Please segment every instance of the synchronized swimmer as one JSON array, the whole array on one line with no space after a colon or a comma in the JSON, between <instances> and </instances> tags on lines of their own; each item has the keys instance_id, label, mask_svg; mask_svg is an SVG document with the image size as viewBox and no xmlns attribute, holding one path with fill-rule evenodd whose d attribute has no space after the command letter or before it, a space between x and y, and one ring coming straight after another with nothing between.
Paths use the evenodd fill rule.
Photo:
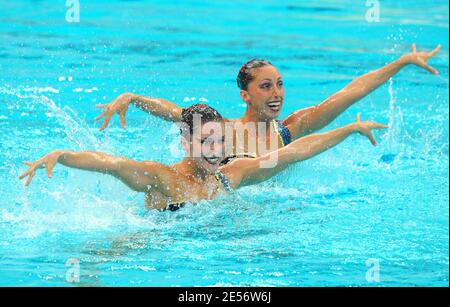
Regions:
<instances>
[{"instance_id":1,"label":"synchronized swimmer","mask_svg":"<svg viewBox=\"0 0 450 307\"><path fill-rule=\"evenodd\" d=\"M270 62L262 60L251 60L240 69L237 80L241 96L248 106L243 118L236 119L225 119L215 109L201 103L184 109L164 99L148 98L129 93L123 94L109 104L97 105L105 110L96 119L106 118L100 128L105 129L115 112L120 115L121 125L125 128L125 114L131 103L152 114L167 120L181 123L181 143L186 154L183 160L170 166L152 161L137 161L122 157L116 157L100 152L78 152L62 150L53 151L34 162L24 162L30 168L18 177L27 179L25 185L29 185L37 169L46 168L48 177L51 178L54 166L58 163L69 167L108 174L118 178L133 190L145 193L146 207L161 210L176 210L187 202L194 203L204 199L213 199L223 192L231 191L240 187L265 181L283 170L290 165L313 157L335 146L352 134L357 133L367 137L373 145L377 145L371 130L387 128L387 126L370 121L361 121L359 113L356 122L328 132L317 134L312 133L326 126L349 107L378 87L408 64L415 64L437 75L436 70L427 64L428 60L440 51L440 45L430 52L417 52L414 44L411 52L378 70L366 74L354 80L343 89L316 106L296 111L282 121L276 120L281 111L284 99L284 91L281 77L278 71ZM239 134L236 128L249 123L264 123L267 133ZM277 131L277 148L261 151L259 146L253 151L249 151L249 141L263 144L262 148L267 149L273 135L272 130ZM223 126L231 122L235 128L233 135L233 146L226 146ZM260 167L264 161L271 159L275 154L277 163L272 167Z\"/></svg>"},{"instance_id":2,"label":"synchronized swimmer","mask_svg":"<svg viewBox=\"0 0 450 307\"><path fill-rule=\"evenodd\" d=\"M34 162L25 162L30 168L18 178L22 179L27 177L26 186L30 183L37 169L46 168L48 177L51 178L54 166L58 163L69 167L108 174L116 177L132 189L146 194L146 208L175 211L187 202L194 203L204 199L213 199L223 192L229 192L242 186L253 184L267 180L283 170L291 164L308 159L338 144L353 133L359 133L367 137L375 144L372 133L373 129L387 128L387 126L369 121L361 122L358 114L356 122L329 132L307 136L294 141L276 151L277 161L276 166L271 168L264 168L260 166L262 161L269 158L272 153L255 158L239 158L225 165L220 165L223 158L224 140L223 127L225 121L217 111L206 105L193 105L182 112L182 146L186 153L200 152L199 157L188 153L183 160L171 165L167 165L151 161L140 162L122 157L116 157L100 152L77 152L61 150L53 151ZM202 119L196 124L193 118L198 115Z\"/></svg>"},{"instance_id":3,"label":"synchronized swimmer","mask_svg":"<svg viewBox=\"0 0 450 307\"><path fill-rule=\"evenodd\" d=\"M381 68L365 74L355 79L342 89L315 106L298 110L282 120L276 120L280 114L284 103L284 94L283 81L279 72L270 62L263 60L252 60L243 65L237 76L237 83L240 90L240 95L247 107L243 117L236 119L224 119L228 122L233 123L236 127L232 146L227 146L230 150L225 154L227 158L226 162L236 157L255 157L284 146L292 141L324 128L347 109L380 86L406 66L412 64L422 68L433 74L438 74L437 70L428 65L428 60L435 56L441 49L440 45L430 52L418 52L414 43L411 52L402 56L395 61ZM96 105L104 110L95 120L104 119L100 131L106 128L114 114L119 114L122 127L126 127L125 117L130 103L155 116L174 122L182 122L182 108L172 102L159 98L149 98L131 93L126 93L121 95L109 104L102 104ZM265 125L264 133L259 133L258 129L250 130L248 134L239 133L242 127L251 124L256 128L261 123ZM271 133L274 126L281 136ZM251 148L253 142L263 145ZM278 145L272 148L271 141ZM261 148L264 152L259 152ZM274 136L277 140L273 141Z\"/></svg>"}]
</instances>

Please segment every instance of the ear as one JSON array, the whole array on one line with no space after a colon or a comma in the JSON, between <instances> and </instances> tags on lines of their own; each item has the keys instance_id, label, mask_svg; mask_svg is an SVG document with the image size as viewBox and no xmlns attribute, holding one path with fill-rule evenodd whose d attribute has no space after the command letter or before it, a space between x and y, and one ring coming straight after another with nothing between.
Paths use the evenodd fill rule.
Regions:
<instances>
[{"instance_id":1,"label":"ear","mask_svg":"<svg viewBox=\"0 0 450 307\"><path fill-rule=\"evenodd\" d=\"M240 90L240 95L243 101L247 104L251 103L250 102L250 96L248 92L249 91L244 90Z\"/></svg>"},{"instance_id":2,"label":"ear","mask_svg":"<svg viewBox=\"0 0 450 307\"><path fill-rule=\"evenodd\" d=\"M185 152L186 156L189 156L190 150L189 142L183 137L182 136L180 142L182 147Z\"/></svg>"}]
</instances>

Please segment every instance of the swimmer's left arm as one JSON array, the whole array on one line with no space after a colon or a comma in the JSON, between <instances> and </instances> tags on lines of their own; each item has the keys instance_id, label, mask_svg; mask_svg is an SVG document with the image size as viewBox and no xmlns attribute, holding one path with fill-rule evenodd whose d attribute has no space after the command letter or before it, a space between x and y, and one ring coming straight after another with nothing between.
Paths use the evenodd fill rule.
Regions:
<instances>
[{"instance_id":1,"label":"swimmer's left arm","mask_svg":"<svg viewBox=\"0 0 450 307\"><path fill-rule=\"evenodd\" d=\"M221 168L221 172L228 178L230 185L233 189L243 186L253 184L264 181L279 173L287 167L292 164L309 159L335 146L340 143L353 133L358 133L367 137L375 147L376 142L370 130L387 128L388 126L369 121L361 122L359 113L356 122L348 125L325 133L309 135L301 138L278 150L261 157L253 159L237 159L226 165ZM275 163L270 168L268 163L272 158ZM267 167L262 167L265 162Z\"/></svg>"},{"instance_id":2,"label":"swimmer's left arm","mask_svg":"<svg viewBox=\"0 0 450 307\"><path fill-rule=\"evenodd\" d=\"M403 56L397 60L381 68L365 74L355 79L342 89L326 99L321 103L315 106L296 111L285 119L284 123L291 132L293 139L295 139L321 129L330 123L352 105L376 89L401 70L405 66L411 64L421 67L433 74L438 74L438 71L432 67L427 63L429 59L435 56L440 50L441 46L439 45L433 50L429 52L417 52L415 45L412 45L412 52Z\"/></svg>"}]
</instances>

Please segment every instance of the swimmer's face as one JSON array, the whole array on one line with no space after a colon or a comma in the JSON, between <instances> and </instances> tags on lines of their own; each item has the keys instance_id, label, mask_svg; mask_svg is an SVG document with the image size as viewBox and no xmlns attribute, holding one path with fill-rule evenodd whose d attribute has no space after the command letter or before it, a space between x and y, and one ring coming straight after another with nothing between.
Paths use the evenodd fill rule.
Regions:
<instances>
[{"instance_id":1,"label":"swimmer's face","mask_svg":"<svg viewBox=\"0 0 450 307\"><path fill-rule=\"evenodd\" d=\"M209 122L202 125L201 131L194 129L191 145L191 154L198 168L203 170L207 173L213 174L217 171L224 156L224 122Z\"/></svg>"},{"instance_id":2,"label":"swimmer's face","mask_svg":"<svg viewBox=\"0 0 450 307\"><path fill-rule=\"evenodd\" d=\"M277 118L280 114L284 99L284 89L281 75L275 67L271 65L267 65L259 68L252 69L251 73L254 78L248 85L247 91L241 89L241 96L243 99L262 119L269 120Z\"/></svg>"}]
</instances>

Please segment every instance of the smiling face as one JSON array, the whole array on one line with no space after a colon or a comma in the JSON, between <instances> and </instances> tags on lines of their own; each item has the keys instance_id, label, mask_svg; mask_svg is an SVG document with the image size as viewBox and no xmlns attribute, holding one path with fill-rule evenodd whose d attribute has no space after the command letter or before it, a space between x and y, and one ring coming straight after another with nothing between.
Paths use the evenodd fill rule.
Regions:
<instances>
[{"instance_id":1,"label":"smiling face","mask_svg":"<svg viewBox=\"0 0 450 307\"><path fill-rule=\"evenodd\" d=\"M225 138L224 133L224 122L211 121L200 126L196 126L193 132L193 134L189 143L190 156L196 165L197 168L207 174L212 174L216 172L220 165L220 164L224 157L224 142ZM187 152L187 142L183 146Z\"/></svg>"},{"instance_id":2,"label":"smiling face","mask_svg":"<svg viewBox=\"0 0 450 307\"><path fill-rule=\"evenodd\" d=\"M195 164L196 171L202 174L210 174L216 172L223 158L224 152L224 128L225 124L222 116L216 110L209 106L204 104L195 104L182 110L182 120L180 129L182 134L182 146L186 153L186 157Z\"/></svg>"},{"instance_id":3,"label":"smiling face","mask_svg":"<svg viewBox=\"0 0 450 307\"><path fill-rule=\"evenodd\" d=\"M253 78L248 85L247 90L241 90L240 94L242 98L247 104L249 108L263 120L271 120L277 118L280 114L284 99L284 89L281 77L277 69L271 65L267 65L262 67L252 69L250 73L252 74Z\"/></svg>"}]
</instances>

